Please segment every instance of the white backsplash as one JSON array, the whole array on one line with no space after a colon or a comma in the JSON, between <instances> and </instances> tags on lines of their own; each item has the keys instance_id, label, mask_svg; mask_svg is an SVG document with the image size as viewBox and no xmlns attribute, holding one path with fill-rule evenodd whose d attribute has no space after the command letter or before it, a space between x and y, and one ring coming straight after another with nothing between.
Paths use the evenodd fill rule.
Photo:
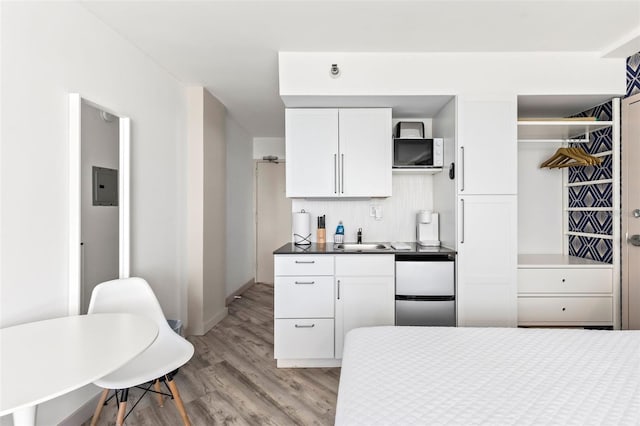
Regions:
<instances>
[{"instance_id":1,"label":"white backsplash","mask_svg":"<svg viewBox=\"0 0 640 426\"><path fill-rule=\"evenodd\" d=\"M345 228L345 241L350 242L356 241L357 228L363 228L363 242L385 242L398 241L413 242L416 238L415 232L416 214L419 210L430 210L433 205L433 180L431 175L421 174L394 174L392 184L393 197L361 200L324 200L292 199L292 211L298 212L303 209L311 214L312 241L316 242L317 215L326 215L326 227L327 241L331 243L338 223L341 219ZM370 206L377 206L381 208L382 214L381 221L370 216Z\"/></svg>"}]
</instances>

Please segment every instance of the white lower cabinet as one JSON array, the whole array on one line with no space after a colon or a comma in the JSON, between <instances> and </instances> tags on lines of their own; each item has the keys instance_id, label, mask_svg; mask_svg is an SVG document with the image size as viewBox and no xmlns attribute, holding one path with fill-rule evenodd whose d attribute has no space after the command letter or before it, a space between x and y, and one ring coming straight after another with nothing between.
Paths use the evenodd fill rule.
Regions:
<instances>
[{"instance_id":1,"label":"white lower cabinet","mask_svg":"<svg viewBox=\"0 0 640 426\"><path fill-rule=\"evenodd\" d=\"M612 269L610 265L593 262L589 267L571 265L572 257L557 255L555 265L545 267L541 265L527 265L527 256L521 256L521 263L518 272L518 325L525 326L613 326L613 280ZM583 259L581 263L590 263ZM555 259L550 254L548 258Z\"/></svg>"},{"instance_id":2,"label":"white lower cabinet","mask_svg":"<svg viewBox=\"0 0 640 426\"><path fill-rule=\"evenodd\" d=\"M464 327L474 326L485 327L515 327L517 323L517 198L512 195L473 195L459 197L457 281L458 285L457 301L458 315L458 325Z\"/></svg>"},{"instance_id":3,"label":"white lower cabinet","mask_svg":"<svg viewBox=\"0 0 640 426\"><path fill-rule=\"evenodd\" d=\"M276 319L274 327L274 357L277 359L326 359L334 357L334 319L315 319Z\"/></svg>"},{"instance_id":4,"label":"white lower cabinet","mask_svg":"<svg viewBox=\"0 0 640 426\"><path fill-rule=\"evenodd\" d=\"M275 255L274 319L274 356L278 361L278 367L305 367L339 365L346 333L353 328L394 324L395 288L395 268L394 255L380 254L306 255Z\"/></svg>"}]
</instances>

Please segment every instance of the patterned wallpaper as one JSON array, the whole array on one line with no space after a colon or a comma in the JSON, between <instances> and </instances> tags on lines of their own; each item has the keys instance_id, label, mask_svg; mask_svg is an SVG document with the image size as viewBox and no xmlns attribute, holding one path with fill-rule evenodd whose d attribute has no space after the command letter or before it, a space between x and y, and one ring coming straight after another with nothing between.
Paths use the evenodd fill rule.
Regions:
<instances>
[{"instance_id":1,"label":"patterned wallpaper","mask_svg":"<svg viewBox=\"0 0 640 426\"><path fill-rule=\"evenodd\" d=\"M580 208L613 208L612 183L607 183L569 187L569 207ZM573 231L593 234L612 235L613 231L612 211L577 211L569 212L569 230ZM613 241L609 239L575 236L569 236L569 254L574 256L592 259L612 264L613 250ZM597 166L569 168L569 179L570 183L610 179L612 178L612 156L608 155L603 158L603 163ZM612 130L608 128L590 134L590 143L575 145L581 147L590 154L608 151L612 150ZM626 97L640 93L640 52L627 58L626 67L626 74L627 84ZM605 103L575 116L594 116L603 121L612 119L611 103Z\"/></svg>"},{"instance_id":2,"label":"patterned wallpaper","mask_svg":"<svg viewBox=\"0 0 640 426\"><path fill-rule=\"evenodd\" d=\"M607 208L611 209L613 204L612 183L604 183L569 187L568 194L570 208ZM612 210L607 211L575 211L569 212L569 230L573 231L594 234L613 235ZM613 257L612 240L580 236L569 236L569 255L586 258L608 263L612 263ZM577 167L569 168L568 182L572 183L612 179L612 155L605 155L600 165L584 167ZM572 144L580 147L590 154L611 151L613 144L611 127L590 134L590 143ZM608 121L612 119L612 107L610 101L576 115L577 116L593 116L602 121Z\"/></svg>"},{"instance_id":3,"label":"patterned wallpaper","mask_svg":"<svg viewBox=\"0 0 640 426\"><path fill-rule=\"evenodd\" d=\"M635 94L640 93L640 51L634 55L630 56L627 60L626 72L627 78L627 84L626 97L628 97Z\"/></svg>"}]
</instances>

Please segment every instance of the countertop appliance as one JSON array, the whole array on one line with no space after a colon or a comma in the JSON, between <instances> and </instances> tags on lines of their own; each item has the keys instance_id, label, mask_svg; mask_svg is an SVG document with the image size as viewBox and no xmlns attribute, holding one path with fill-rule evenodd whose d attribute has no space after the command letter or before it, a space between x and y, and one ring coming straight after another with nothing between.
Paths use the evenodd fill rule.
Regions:
<instances>
[{"instance_id":1,"label":"countertop appliance","mask_svg":"<svg viewBox=\"0 0 640 426\"><path fill-rule=\"evenodd\" d=\"M439 214L428 210L420 210L416 216L416 242L421 246L432 247L436 247L440 246L439 233Z\"/></svg>"},{"instance_id":2,"label":"countertop appliance","mask_svg":"<svg viewBox=\"0 0 640 426\"><path fill-rule=\"evenodd\" d=\"M455 256L451 254L435 254L427 256L422 255L397 253L395 257L396 275L396 325L427 326L456 326L455 290Z\"/></svg>"},{"instance_id":3,"label":"countertop appliance","mask_svg":"<svg viewBox=\"0 0 640 426\"><path fill-rule=\"evenodd\" d=\"M415 138L394 138L393 147L393 169L423 169L442 168L444 161L443 159L444 155L443 138L428 139L424 138L419 139Z\"/></svg>"}]
</instances>

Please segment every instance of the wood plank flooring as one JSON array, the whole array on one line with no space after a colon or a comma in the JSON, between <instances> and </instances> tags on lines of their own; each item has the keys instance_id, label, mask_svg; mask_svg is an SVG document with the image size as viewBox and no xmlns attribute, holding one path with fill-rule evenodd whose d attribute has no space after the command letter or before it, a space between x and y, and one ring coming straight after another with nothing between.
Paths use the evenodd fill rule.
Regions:
<instances>
[{"instance_id":1,"label":"wood plank flooring","mask_svg":"<svg viewBox=\"0 0 640 426\"><path fill-rule=\"evenodd\" d=\"M189 416L193 425L333 425L340 368L306 369L277 369L273 354L273 285L257 283L229 306L229 315L204 336L193 336L188 338L195 346L195 355L180 371L175 379ZM167 400L162 408L158 406L156 398L149 393L126 420L128 426L171 426L183 424L173 401ZM104 409L98 425L115 425L116 403L112 400ZM136 402L143 391L132 389L129 395L129 406Z\"/></svg>"}]
</instances>

